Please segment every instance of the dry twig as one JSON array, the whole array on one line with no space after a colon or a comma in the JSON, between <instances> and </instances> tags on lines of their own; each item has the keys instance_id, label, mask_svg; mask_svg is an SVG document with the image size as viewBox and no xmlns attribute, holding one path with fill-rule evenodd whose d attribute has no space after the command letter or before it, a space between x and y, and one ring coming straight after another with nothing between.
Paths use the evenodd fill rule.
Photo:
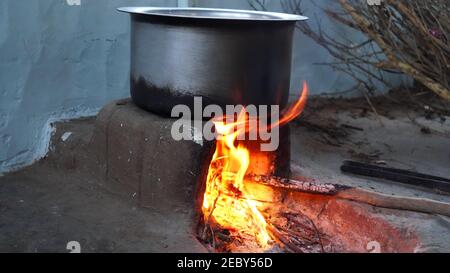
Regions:
<instances>
[{"instance_id":1,"label":"dry twig","mask_svg":"<svg viewBox=\"0 0 450 273\"><path fill-rule=\"evenodd\" d=\"M380 82L389 88L393 87L386 75L391 73L408 75L446 101L450 101L450 10L448 6L448 0L410 0L406 1L390 0L382 0L380 5L368 5L368 1L354 0L339 0L340 9L321 8L327 16L338 23L355 30L367 38L362 41L357 38L333 37L324 30L319 23L318 30L314 30L309 22L299 22L297 28L329 52L337 60L325 64L348 75L371 93ZM304 15L302 0L282 0L282 7L286 12ZM267 9L253 4L254 0L249 0L254 9Z\"/></svg>"}]
</instances>

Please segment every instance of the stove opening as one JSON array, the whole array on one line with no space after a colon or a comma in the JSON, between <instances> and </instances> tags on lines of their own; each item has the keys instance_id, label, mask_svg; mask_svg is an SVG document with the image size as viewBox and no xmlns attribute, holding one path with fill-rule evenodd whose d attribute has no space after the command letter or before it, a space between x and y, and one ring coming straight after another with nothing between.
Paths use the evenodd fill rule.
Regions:
<instances>
[{"instance_id":1,"label":"stove opening","mask_svg":"<svg viewBox=\"0 0 450 273\"><path fill-rule=\"evenodd\" d=\"M263 251L271 249L276 243L276 236L272 229L272 224L266 220L273 215L266 215L263 208L267 200L273 200L273 192L269 189L252 187L251 184L255 177L271 177L284 166L286 174L286 163L276 151L265 152L258 149L264 141L260 140L240 140L243 135L250 134L262 129L259 122L254 120L260 118L247 115L245 108L235 117L217 117L213 120L217 134L215 152L209 164L201 206L203 230L200 231L200 238L204 241L210 241L215 249L216 237L223 233L229 237L230 242L237 240L242 240L253 249L258 248ZM278 120L268 125L269 129L285 125L301 114L306 104L308 93L308 87L305 82L301 97L291 106L286 109ZM279 159L281 166L277 169Z\"/></svg>"}]
</instances>

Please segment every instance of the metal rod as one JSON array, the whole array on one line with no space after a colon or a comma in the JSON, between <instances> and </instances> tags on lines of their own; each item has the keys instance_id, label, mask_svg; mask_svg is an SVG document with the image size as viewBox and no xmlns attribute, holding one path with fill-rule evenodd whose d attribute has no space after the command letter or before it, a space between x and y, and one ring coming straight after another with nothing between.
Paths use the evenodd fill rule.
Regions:
<instances>
[{"instance_id":1,"label":"metal rod","mask_svg":"<svg viewBox=\"0 0 450 273\"><path fill-rule=\"evenodd\" d=\"M428 179L444 181L450 183L450 179L445 178L416 172L400 169L385 167L380 166L376 165L367 164L359 162L351 161L344 161L343 164L347 166L353 166L381 170L396 173L408 175L425 178Z\"/></svg>"},{"instance_id":2,"label":"metal rod","mask_svg":"<svg viewBox=\"0 0 450 273\"><path fill-rule=\"evenodd\" d=\"M365 176L379 178L393 181L405 184L423 187L435 190L444 191L442 192L450 193L450 179L445 178L404 170L391 168L376 166L368 164L350 161L344 161L343 165L341 166L341 170L344 172Z\"/></svg>"}]
</instances>

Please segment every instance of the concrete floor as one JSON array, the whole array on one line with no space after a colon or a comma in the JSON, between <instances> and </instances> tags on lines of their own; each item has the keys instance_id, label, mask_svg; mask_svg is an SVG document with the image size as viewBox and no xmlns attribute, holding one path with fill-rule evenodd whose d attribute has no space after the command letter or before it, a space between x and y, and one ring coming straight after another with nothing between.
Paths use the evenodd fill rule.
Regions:
<instances>
[{"instance_id":1,"label":"concrete floor","mask_svg":"<svg viewBox=\"0 0 450 273\"><path fill-rule=\"evenodd\" d=\"M139 208L134 204L101 189L88 177L49 168L45 163L39 163L27 169L0 179L0 252L67 252L66 245L69 241L79 241L83 252L204 252L205 250L186 228L190 224L189 213L181 211L175 211L170 214L164 214L145 209Z\"/></svg>"},{"instance_id":2,"label":"concrete floor","mask_svg":"<svg viewBox=\"0 0 450 273\"><path fill-rule=\"evenodd\" d=\"M322 101L315 105L311 103L309 110L293 124L292 137L292 168L306 176L314 177L323 182L335 183L375 190L383 193L414 197L423 197L442 201L450 202L450 195L440 195L432 191L373 178L369 179L340 172L340 167L344 160L354 160L373 164L382 163L388 166L444 177L450 178L450 117L436 117L426 118L421 112L406 106L398 106L382 103L376 107L381 112L378 117L370 112L366 113L365 107L357 107L363 103L357 101L353 103L339 100ZM355 127L359 130L345 128L345 126Z\"/></svg>"},{"instance_id":3,"label":"concrete floor","mask_svg":"<svg viewBox=\"0 0 450 273\"><path fill-rule=\"evenodd\" d=\"M207 250L192 236L192 210L181 209L166 213L137 207L137 200L116 195L104 189L95 174L87 172L82 162L67 160L63 155L69 150L84 150L94 128L94 118L61 123L57 125L57 137L53 138L52 150L47 158L27 168L0 177L0 252L67 252L66 245L69 241L79 241L83 252L203 252ZM450 202L450 196L389 182L345 175L338 170L343 159L376 162L384 161L391 166L400 167L442 176L450 177L450 118L425 119L420 112L407 109L389 110L391 106L379 106L380 118L360 107L351 107L347 104L329 101L312 104L300 121L296 121L292 127L292 152L293 172L318 179L323 182L330 182L362 187L385 193L406 196L418 196ZM410 220L425 239L424 250L433 252L450 251L450 220L446 217L428 215ZM358 127L363 130L344 129L343 124ZM70 137L64 141L60 137L70 131ZM432 131L423 133L424 126ZM354 102L349 105L362 105ZM417 122L423 123L418 127Z\"/></svg>"},{"instance_id":4,"label":"concrete floor","mask_svg":"<svg viewBox=\"0 0 450 273\"><path fill-rule=\"evenodd\" d=\"M372 101L379 114L375 115L365 102L357 99L349 101L334 99L311 102L305 115L293 124L292 137L292 169L295 174L314 178L321 182L336 183L361 188L386 194L404 197L420 197L450 203L450 195L437 193L431 190L374 178L370 178L342 173L339 168L344 160L353 160L375 164L383 163L389 166L450 178L450 117L427 112L407 104L386 103L383 99ZM418 234L422 242L419 251L440 252L450 252L450 218L436 215L377 209L380 217L405 230L413 231ZM348 125L359 129L348 129Z\"/></svg>"}]
</instances>

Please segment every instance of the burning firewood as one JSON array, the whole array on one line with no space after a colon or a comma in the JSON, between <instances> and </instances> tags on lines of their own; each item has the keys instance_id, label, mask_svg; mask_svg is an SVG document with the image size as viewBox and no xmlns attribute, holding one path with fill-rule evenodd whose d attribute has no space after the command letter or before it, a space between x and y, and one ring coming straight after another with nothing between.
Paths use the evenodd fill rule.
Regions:
<instances>
[{"instance_id":1,"label":"burning firewood","mask_svg":"<svg viewBox=\"0 0 450 273\"><path fill-rule=\"evenodd\" d=\"M246 196L242 196L243 191L237 191L233 188L226 188L225 192L219 193L213 201L209 216L204 219L201 239L211 247L213 251L232 252L239 250L258 249L264 251L273 251L273 250L299 253L324 252L333 248L326 234L322 234L311 219L299 211L283 212L266 212L259 210L261 218L259 223L265 223L265 229L272 240L268 240L266 245L260 248L252 236L258 230L242 230L231 226L225 227L212 216L217 206L217 200L224 198L231 198L232 202L219 205L222 212L230 204L254 204L261 203L252 192L247 192ZM327 196L331 198L350 200L379 207L445 215L450 217L450 204L442 202L421 198L404 197L387 195L363 189L341 185L318 183L311 179L296 180L279 177L247 174L244 180L249 183L258 184L275 190ZM248 218L249 223L255 219ZM243 188L244 192L248 190Z\"/></svg>"},{"instance_id":2,"label":"burning firewood","mask_svg":"<svg viewBox=\"0 0 450 273\"><path fill-rule=\"evenodd\" d=\"M330 195L336 195L339 191L350 188L342 185L328 184L320 184L312 182L305 181L301 181L277 177L273 176L269 176L253 175L251 174L246 176L246 178L254 182L264 185L276 188L280 188L292 191L303 192L308 193Z\"/></svg>"},{"instance_id":3,"label":"burning firewood","mask_svg":"<svg viewBox=\"0 0 450 273\"><path fill-rule=\"evenodd\" d=\"M299 181L285 178L250 175L246 177L254 182L271 187L284 189L289 191L313 194L319 194L333 196L340 199L344 199L368 204L374 206L393 209L406 210L432 214L438 214L446 216L450 216L450 204L425 198L419 198L400 196L393 196L359 188L333 184L320 184L312 181L310 182Z\"/></svg>"},{"instance_id":4,"label":"burning firewood","mask_svg":"<svg viewBox=\"0 0 450 273\"><path fill-rule=\"evenodd\" d=\"M278 219L270 220L268 228L275 240L284 247L286 251L298 253L325 252L324 244L322 238L323 236L312 220L304 214L297 211L295 212L281 213L280 217L286 220L285 223L278 223Z\"/></svg>"}]
</instances>

